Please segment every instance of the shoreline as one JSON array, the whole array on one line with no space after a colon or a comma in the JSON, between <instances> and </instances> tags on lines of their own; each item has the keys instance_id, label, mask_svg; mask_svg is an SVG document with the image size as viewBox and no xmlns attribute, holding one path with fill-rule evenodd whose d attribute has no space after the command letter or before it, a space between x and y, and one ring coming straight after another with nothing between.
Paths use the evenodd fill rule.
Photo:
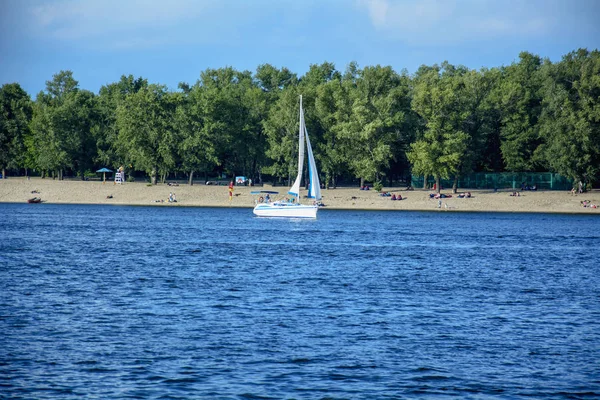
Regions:
<instances>
[{"instance_id":1,"label":"shoreline","mask_svg":"<svg viewBox=\"0 0 600 400\"><path fill-rule=\"evenodd\" d=\"M256 197L249 192L259 190L272 190L280 192L279 198L286 198L287 187L265 185L261 187L235 186L231 204L229 200L227 186L206 185L198 184L191 186L184 184L175 185L161 184L149 186L144 182L135 182L116 185L112 182L68 180L60 181L39 178L11 177L0 180L0 203L26 203L29 198L40 197L45 204L82 204L145 206L205 207L234 208L253 208ZM441 206L438 199L431 199L429 195L431 191L419 189L407 191L400 188L383 188L383 191L402 195L403 200L393 201L388 197L382 197L376 190L362 191L356 186L322 190L324 209L340 210L383 211L428 211L526 213L593 214L600 215L600 191L596 190L580 194L573 194L563 191L522 191L518 197L509 196L514 190L506 189L495 192L488 189L484 190L460 189L458 193L469 191L473 194L471 198L458 198L454 196L442 199ZM580 203L584 200L588 200L599 208L583 207ZM169 193L174 193L177 203L168 202ZM451 189L441 191L445 194L451 194Z\"/></svg>"}]
</instances>

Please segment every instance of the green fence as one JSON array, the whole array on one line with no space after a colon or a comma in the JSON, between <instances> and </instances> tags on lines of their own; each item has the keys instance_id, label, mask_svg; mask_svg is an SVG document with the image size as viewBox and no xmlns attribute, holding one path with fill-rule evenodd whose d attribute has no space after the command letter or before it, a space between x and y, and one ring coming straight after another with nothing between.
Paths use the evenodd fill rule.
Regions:
<instances>
[{"instance_id":1,"label":"green fence","mask_svg":"<svg viewBox=\"0 0 600 400\"><path fill-rule=\"evenodd\" d=\"M458 188L485 189L507 189L520 190L522 186L531 187L535 185L537 189L554 190L569 190L574 186L571 180L554 173L475 173L459 178L458 183ZM416 176L412 175L412 186L416 188L423 188L423 176ZM452 188L455 179L441 179L442 188ZM429 177L427 183L429 188L433 187L435 180L433 177Z\"/></svg>"}]
</instances>

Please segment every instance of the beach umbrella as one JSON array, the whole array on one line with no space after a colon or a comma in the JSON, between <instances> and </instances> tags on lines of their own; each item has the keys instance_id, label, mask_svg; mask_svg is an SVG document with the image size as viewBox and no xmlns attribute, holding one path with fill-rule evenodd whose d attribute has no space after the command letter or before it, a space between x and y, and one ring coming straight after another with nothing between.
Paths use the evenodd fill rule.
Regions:
<instances>
[{"instance_id":1,"label":"beach umbrella","mask_svg":"<svg viewBox=\"0 0 600 400\"><path fill-rule=\"evenodd\" d=\"M102 169L95 171L98 173L102 172L103 174L103 182L105 182L105 176L106 172L112 172L112 170L105 168L100 168Z\"/></svg>"}]
</instances>

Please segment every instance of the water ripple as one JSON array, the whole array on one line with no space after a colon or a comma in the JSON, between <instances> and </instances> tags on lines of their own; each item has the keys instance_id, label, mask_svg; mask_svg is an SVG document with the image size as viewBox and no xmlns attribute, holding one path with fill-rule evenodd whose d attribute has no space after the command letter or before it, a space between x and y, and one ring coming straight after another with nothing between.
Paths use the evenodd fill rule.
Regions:
<instances>
[{"instance_id":1,"label":"water ripple","mask_svg":"<svg viewBox=\"0 0 600 400\"><path fill-rule=\"evenodd\" d=\"M361 212L323 210L317 221L259 220L243 209L162 208L1 204L0 271L0 397L52 399L99 398L321 399L472 398L600 398L600 276L597 217L522 214Z\"/></svg>"}]
</instances>

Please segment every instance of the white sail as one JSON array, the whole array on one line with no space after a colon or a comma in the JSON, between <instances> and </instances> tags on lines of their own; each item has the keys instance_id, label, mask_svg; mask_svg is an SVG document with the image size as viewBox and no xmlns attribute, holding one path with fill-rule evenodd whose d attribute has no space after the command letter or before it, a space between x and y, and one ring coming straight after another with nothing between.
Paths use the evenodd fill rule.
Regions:
<instances>
[{"instance_id":1,"label":"white sail","mask_svg":"<svg viewBox=\"0 0 600 400\"><path fill-rule=\"evenodd\" d=\"M308 156L309 185L308 192L308 198L313 198L318 201L322 199L321 195L320 184L319 180L318 173L309 138L308 133L304 125L307 148Z\"/></svg>"},{"instance_id":2,"label":"white sail","mask_svg":"<svg viewBox=\"0 0 600 400\"><path fill-rule=\"evenodd\" d=\"M293 185L287 193L299 197L300 189L304 160L304 140L305 132L304 121L304 117L302 105L302 96L300 96L300 124L299 128L298 161L298 173Z\"/></svg>"}]
</instances>

